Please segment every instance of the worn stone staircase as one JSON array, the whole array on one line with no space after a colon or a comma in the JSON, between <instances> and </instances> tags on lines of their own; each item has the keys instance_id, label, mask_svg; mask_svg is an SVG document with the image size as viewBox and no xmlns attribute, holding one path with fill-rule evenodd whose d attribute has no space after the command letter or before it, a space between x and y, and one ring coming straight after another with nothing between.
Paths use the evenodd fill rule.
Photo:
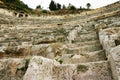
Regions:
<instances>
[{"instance_id":1,"label":"worn stone staircase","mask_svg":"<svg viewBox=\"0 0 120 80\"><path fill-rule=\"evenodd\" d=\"M102 39L100 33L98 32L101 32L103 38L102 29L103 28L107 28L115 26L119 27L120 25L119 23L120 19L118 14L120 9L119 8L119 0L118 2L112 5L112 6L116 6L117 13L111 16L111 12L114 11L114 7L108 6L109 10L105 7L88 12L87 13L89 15L85 15L87 12L75 15L71 15L66 17L66 15L57 17L51 16L43 18L39 17L40 18L20 18L10 17L0 15L0 35L0 70L0 80L115 80L119 80L119 75L117 71L120 71L117 69L120 69L119 64L119 57L114 54L115 53L110 54L110 52L115 52L114 51L114 48L109 52L109 48L113 46L104 42L109 41L110 40L105 37L106 40ZM107 13L110 12L110 17L109 14L106 18L106 13ZM98 27L102 25L102 28ZM115 49L119 49L119 46ZM113 67L117 65L117 68ZM110 37L109 34L108 37ZM3 19L6 18L5 20ZM112 78L115 77L114 79Z\"/></svg>"},{"instance_id":2,"label":"worn stone staircase","mask_svg":"<svg viewBox=\"0 0 120 80\"><path fill-rule=\"evenodd\" d=\"M100 42L98 41L95 43L91 44L87 43L83 45L78 45L81 44L82 44L89 41L90 42L94 41L99 40L97 36L95 29L94 31L91 31L91 33L83 33L82 31L77 34L79 34L75 39L71 45L77 45L75 46L74 47L69 49L67 54L61 55L63 56L59 59L63 61L64 62L60 65L58 65L52 68L54 69L53 72L55 74L51 75L55 77L53 77L53 80L112 80L111 73L108 61L107 60L105 52L100 44ZM84 30L84 29L85 28L81 29Z\"/></svg>"}]
</instances>

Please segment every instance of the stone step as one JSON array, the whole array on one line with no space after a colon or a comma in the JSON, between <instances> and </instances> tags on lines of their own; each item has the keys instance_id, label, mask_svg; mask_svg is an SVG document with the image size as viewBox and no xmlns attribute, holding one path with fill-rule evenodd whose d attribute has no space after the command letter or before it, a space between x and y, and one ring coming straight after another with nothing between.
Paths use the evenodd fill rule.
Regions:
<instances>
[{"instance_id":1,"label":"stone step","mask_svg":"<svg viewBox=\"0 0 120 80\"><path fill-rule=\"evenodd\" d=\"M105 61L91 62L87 63L71 64L60 64L57 62L53 60L37 56L36 56L34 57L30 60L30 61L26 72L23 78L23 80L112 80L111 75L110 68L108 62L109 61Z\"/></svg>"},{"instance_id":2,"label":"stone step","mask_svg":"<svg viewBox=\"0 0 120 80\"><path fill-rule=\"evenodd\" d=\"M85 35L78 35L80 36L75 38L75 42L81 42L93 40L98 40L98 36L96 35L92 35L89 34Z\"/></svg>"},{"instance_id":3,"label":"stone step","mask_svg":"<svg viewBox=\"0 0 120 80\"><path fill-rule=\"evenodd\" d=\"M81 34L96 34L96 30L89 30L83 29L78 33Z\"/></svg>"},{"instance_id":4,"label":"stone step","mask_svg":"<svg viewBox=\"0 0 120 80\"><path fill-rule=\"evenodd\" d=\"M110 70L109 65L107 61L99 61L101 62L97 62L87 63L78 64L72 65L74 64L69 65L69 64L58 65L53 67L53 80L112 80Z\"/></svg>"},{"instance_id":5,"label":"stone step","mask_svg":"<svg viewBox=\"0 0 120 80\"><path fill-rule=\"evenodd\" d=\"M63 61L63 64L72 64L81 63L94 62L99 61L106 60L106 56L104 50L98 50L100 51L89 52L91 53L80 54L76 55L78 54L66 54L62 55L62 57L57 60L59 60Z\"/></svg>"},{"instance_id":6,"label":"stone step","mask_svg":"<svg viewBox=\"0 0 120 80\"><path fill-rule=\"evenodd\" d=\"M100 44L100 41L98 40L93 40L91 41L78 42L74 43L78 46L91 45L96 44Z\"/></svg>"},{"instance_id":7,"label":"stone step","mask_svg":"<svg viewBox=\"0 0 120 80\"><path fill-rule=\"evenodd\" d=\"M93 31L89 30L83 30L78 33L79 35L84 34L96 34L96 31L94 30L95 31L91 30Z\"/></svg>"},{"instance_id":8,"label":"stone step","mask_svg":"<svg viewBox=\"0 0 120 80\"><path fill-rule=\"evenodd\" d=\"M68 54L83 54L81 53L85 54L84 53L96 51L101 50L103 49L101 44L97 44L93 45L86 45L78 47L68 48L67 51Z\"/></svg>"}]
</instances>

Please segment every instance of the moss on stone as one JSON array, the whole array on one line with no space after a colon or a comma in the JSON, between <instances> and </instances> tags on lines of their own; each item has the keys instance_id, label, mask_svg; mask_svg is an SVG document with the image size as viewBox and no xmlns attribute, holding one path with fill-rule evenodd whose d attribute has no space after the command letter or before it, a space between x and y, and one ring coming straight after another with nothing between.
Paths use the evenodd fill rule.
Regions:
<instances>
[{"instance_id":1,"label":"moss on stone","mask_svg":"<svg viewBox=\"0 0 120 80\"><path fill-rule=\"evenodd\" d=\"M88 70L88 66L84 65L78 65L77 68L77 72L86 72Z\"/></svg>"}]
</instances>

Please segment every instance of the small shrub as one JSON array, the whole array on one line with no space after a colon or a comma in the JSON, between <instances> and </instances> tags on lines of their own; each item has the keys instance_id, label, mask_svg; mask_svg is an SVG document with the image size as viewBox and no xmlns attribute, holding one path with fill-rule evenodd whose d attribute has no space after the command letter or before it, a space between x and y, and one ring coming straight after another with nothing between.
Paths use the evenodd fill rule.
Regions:
<instances>
[{"instance_id":1,"label":"small shrub","mask_svg":"<svg viewBox=\"0 0 120 80\"><path fill-rule=\"evenodd\" d=\"M42 13L46 13L47 15L48 11L46 10L42 10Z\"/></svg>"},{"instance_id":2,"label":"small shrub","mask_svg":"<svg viewBox=\"0 0 120 80\"><path fill-rule=\"evenodd\" d=\"M61 64L64 62L62 61L64 60L60 59L55 60L57 61Z\"/></svg>"},{"instance_id":3,"label":"small shrub","mask_svg":"<svg viewBox=\"0 0 120 80\"><path fill-rule=\"evenodd\" d=\"M75 6L71 6L70 9L71 10L76 10L76 7Z\"/></svg>"}]
</instances>

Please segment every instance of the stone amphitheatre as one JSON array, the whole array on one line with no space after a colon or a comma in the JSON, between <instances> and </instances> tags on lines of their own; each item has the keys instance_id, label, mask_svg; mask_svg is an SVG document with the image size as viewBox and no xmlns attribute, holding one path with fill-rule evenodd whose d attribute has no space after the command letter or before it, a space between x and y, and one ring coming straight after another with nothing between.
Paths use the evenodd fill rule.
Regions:
<instances>
[{"instance_id":1,"label":"stone amphitheatre","mask_svg":"<svg viewBox=\"0 0 120 80\"><path fill-rule=\"evenodd\" d=\"M14 16L12 11L9 11L1 8L0 11L0 80L120 80L120 1L117 2L104 7L103 7L90 11L83 12L79 14L62 15L54 16L42 16L38 17L34 16L22 17L18 17Z\"/></svg>"}]
</instances>

